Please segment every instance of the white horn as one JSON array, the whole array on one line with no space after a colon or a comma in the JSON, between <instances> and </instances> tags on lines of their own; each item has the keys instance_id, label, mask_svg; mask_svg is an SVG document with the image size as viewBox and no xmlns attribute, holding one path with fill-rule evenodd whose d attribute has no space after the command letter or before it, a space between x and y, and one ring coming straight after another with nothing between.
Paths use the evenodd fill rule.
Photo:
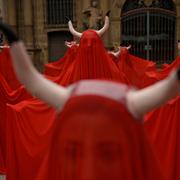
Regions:
<instances>
[{"instance_id":1,"label":"white horn","mask_svg":"<svg viewBox=\"0 0 180 180\"><path fill-rule=\"evenodd\" d=\"M129 110L135 117L141 117L146 113L160 106L169 100L173 98L179 94L180 92L180 69L176 70L175 70L172 72L170 74L167 78L149 87L145 88L141 90L129 92L127 95L127 102Z\"/></svg>"},{"instance_id":2,"label":"white horn","mask_svg":"<svg viewBox=\"0 0 180 180\"><path fill-rule=\"evenodd\" d=\"M71 94L71 90L58 85L51 81L47 79L43 76L35 69L23 43L24 42L18 41L20 42L14 42L11 47L10 50L11 55L14 68L19 81L23 83L28 91L33 95L34 95L50 105L54 107L58 111L60 111L69 98Z\"/></svg>"},{"instance_id":3,"label":"white horn","mask_svg":"<svg viewBox=\"0 0 180 180\"><path fill-rule=\"evenodd\" d=\"M102 28L99 30L95 32L100 36L101 36L106 32L109 27L109 16L105 16L105 22L103 28Z\"/></svg>"},{"instance_id":4,"label":"white horn","mask_svg":"<svg viewBox=\"0 0 180 180\"><path fill-rule=\"evenodd\" d=\"M82 33L77 32L74 28L72 23L70 19L68 22L69 29L72 35L73 35L80 38L82 35Z\"/></svg>"}]
</instances>

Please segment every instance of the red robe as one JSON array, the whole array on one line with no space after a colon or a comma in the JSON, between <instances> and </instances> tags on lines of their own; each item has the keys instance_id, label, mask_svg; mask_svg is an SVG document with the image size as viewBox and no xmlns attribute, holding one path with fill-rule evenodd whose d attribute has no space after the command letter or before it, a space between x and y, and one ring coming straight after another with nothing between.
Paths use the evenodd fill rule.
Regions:
<instances>
[{"instance_id":1,"label":"red robe","mask_svg":"<svg viewBox=\"0 0 180 180\"><path fill-rule=\"evenodd\" d=\"M8 180L30 180L34 179L43 180L49 179L58 180L69 180L73 179L82 180L86 179L101 180L99 179L108 180L137 180L162 180L163 178L156 157L143 129L143 122L134 118L127 109L125 96L129 88L125 85L101 81L83 81L75 85L75 90L56 120L50 119L45 121L42 119L23 119L22 117L20 122L17 117L22 114L14 114L14 119L8 119L8 176ZM27 110L23 113L30 113ZM9 113L15 113L10 110Z\"/></svg>"},{"instance_id":2,"label":"red robe","mask_svg":"<svg viewBox=\"0 0 180 180\"><path fill-rule=\"evenodd\" d=\"M74 59L71 59L70 62L66 59L63 59L63 65L67 60L66 66L65 70L60 73L56 78L56 82L57 82L62 85L68 85L78 81L82 79L109 79L109 80L121 82L128 83L128 81L124 74L124 73L121 72L117 66L112 60L104 47L103 43L99 35L93 30L86 30L88 31L84 31L80 40L80 43L76 50L75 54Z\"/></svg>"},{"instance_id":3,"label":"red robe","mask_svg":"<svg viewBox=\"0 0 180 180\"><path fill-rule=\"evenodd\" d=\"M21 101L30 97L30 96L24 88L19 82L17 79L13 68L12 65L9 49L8 48L4 48L0 53L0 174L3 173L3 174L6 173L6 114L6 103L13 104L15 104Z\"/></svg>"}]
</instances>

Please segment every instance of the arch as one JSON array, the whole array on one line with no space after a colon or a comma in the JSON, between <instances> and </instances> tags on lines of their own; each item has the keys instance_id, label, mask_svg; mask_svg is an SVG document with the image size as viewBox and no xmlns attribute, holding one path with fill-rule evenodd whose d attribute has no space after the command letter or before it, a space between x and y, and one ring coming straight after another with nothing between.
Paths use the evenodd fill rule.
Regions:
<instances>
[{"instance_id":1,"label":"arch","mask_svg":"<svg viewBox=\"0 0 180 180\"><path fill-rule=\"evenodd\" d=\"M131 44L133 48L129 51L135 55L147 59L154 60L161 64L162 63L169 63L175 58L176 32L176 10L174 2L172 0L160 1L162 0L157 1L153 1L148 5L145 4L144 1L139 1L127 0L124 5L122 9L121 18L122 19L121 24L121 42L126 45Z\"/></svg>"}]
</instances>

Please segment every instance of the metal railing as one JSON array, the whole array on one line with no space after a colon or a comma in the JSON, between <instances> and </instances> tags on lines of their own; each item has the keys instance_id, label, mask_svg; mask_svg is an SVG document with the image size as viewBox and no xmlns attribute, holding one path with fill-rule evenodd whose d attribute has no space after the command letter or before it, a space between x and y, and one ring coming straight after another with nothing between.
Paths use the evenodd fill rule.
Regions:
<instances>
[{"instance_id":1,"label":"metal railing","mask_svg":"<svg viewBox=\"0 0 180 180\"><path fill-rule=\"evenodd\" d=\"M73 22L74 7L73 0L47 0L46 3L46 24L49 26L63 25L67 25L66 16L70 18Z\"/></svg>"},{"instance_id":2,"label":"metal railing","mask_svg":"<svg viewBox=\"0 0 180 180\"><path fill-rule=\"evenodd\" d=\"M175 58L176 34L176 13L174 12L159 8L144 8L132 10L127 13L124 13L121 18L121 40L122 44L126 45L131 44L133 48L129 51L135 55L149 60L153 60L160 64L165 63L170 63Z\"/></svg>"}]
</instances>

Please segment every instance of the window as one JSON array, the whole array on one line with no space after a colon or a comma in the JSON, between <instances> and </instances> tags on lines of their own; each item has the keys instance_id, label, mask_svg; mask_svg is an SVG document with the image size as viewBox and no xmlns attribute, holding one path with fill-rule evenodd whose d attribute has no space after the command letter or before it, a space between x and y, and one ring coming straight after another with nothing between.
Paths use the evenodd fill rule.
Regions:
<instances>
[{"instance_id":1,"label":"window","mask_svg":"<svg viewBox=\"0 0 180 180\"><path fill-rule=\"evenodd\" d=\"M73 0L47 0L47 5L46 3L47 11L47 24L50 25L58 25L67 24L66 18L65 18L66 16L70 18L72 21L73 19Z\"/></svg>"}]
</instances>

